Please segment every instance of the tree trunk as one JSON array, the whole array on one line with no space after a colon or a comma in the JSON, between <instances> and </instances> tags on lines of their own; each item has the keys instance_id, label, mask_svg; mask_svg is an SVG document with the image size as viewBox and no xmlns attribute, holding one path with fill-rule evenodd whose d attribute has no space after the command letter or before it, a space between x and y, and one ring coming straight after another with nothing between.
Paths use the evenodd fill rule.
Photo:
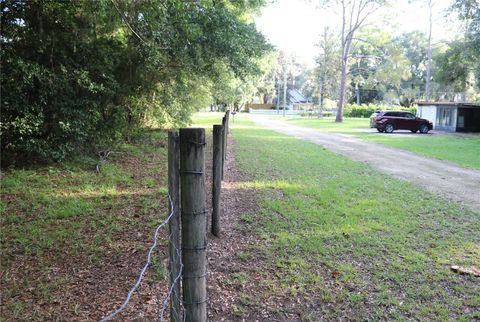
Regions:
<instances>
[{"instance_id":1,"label":"tree trunk","mask_svg":"<svg viewBox=\"0 0 480 322\"><path fill-rule=\"evenodd\" d=\"M285 112L287 105L287 101L286 97L287 93L287 72L286 68L284 72L284 76L283 87L284 85L283 92L283 117L285 117Z\"/></svg>"},{"instance_id":2,"label":"tree trunk","mask_svg":"<svg viewBox=\"0 0 480 322\"><path fill-rule=\"evenodd\" d=\"M337 109L336 120L334 121L339 122L343 122L343 110L345 102L345 95L347 71L347 66L343 59L342 62L341 77L340 84L339 99Z\"/></svg>"},{"instance_id":3,"label":"tree trunk","mask_svg":"<svg viewBox=\"0 0 480 322\"><path fill-rule=\"evenodd\" d=\"M320 81L319 92L320 90L319 101L319 105L318 118L322 118L323 116L323 109L324 91L324 81L322 78Z\"/></svg>"},{"instance_id":4,"label":"tree trunk","mask_svg":"<svg viewBox=\"0 0 480 322\"><path fill-rule=\"evenodd\" d=\"M346 21L345 13L346 15L345 3L346 2L342 1L342 22L341 45L342 49L341 64L341 75L339 93L339 101L338 101L336 118L335 122L343 122L343 109L345 97L345 91L347 72L347 65L346 65L348 57L348 52L346 52L346 41L345 37Z\"/></svg>"},{"instance_id":5,"label":"tree trunk","mask_svg":"<svg viewBox=\"0 0 480 322\"><path fill-rule=\"evenodd\" d=\"M280 80L278 77L277 82L277 91L276 102L276 106L277 114L279 114L280 97Z\"/></svg>"},{"instance_id":6,"label":"tree trunk","mask_svg":"<svg viewBox=\"0 0 480 322\"><path fill-rule=\"evenodd\" d=\"M428 102L430 98L430 90L431 60L431 45L432 25L432 9L433 5L432 1L429 1L429 28L428 49L428 55L427 53L428 60L426 74L426 80L425 93L426 101Z\"/></svg>"},{"instance_id":7,"label":"tree trunk","mask_svg":"<svg viewBox=\"0 0 480 322\"><path fill-rule=\"evenodd\" d=\"M340 89L338 107L336 118L335 122L343 122L343 111L345 103L348 68L348 59L350 48L353 38L353 31L350 31L345 40L345 45L342 45L342 67L341 74Z\"/></svg>"}]
</instances>

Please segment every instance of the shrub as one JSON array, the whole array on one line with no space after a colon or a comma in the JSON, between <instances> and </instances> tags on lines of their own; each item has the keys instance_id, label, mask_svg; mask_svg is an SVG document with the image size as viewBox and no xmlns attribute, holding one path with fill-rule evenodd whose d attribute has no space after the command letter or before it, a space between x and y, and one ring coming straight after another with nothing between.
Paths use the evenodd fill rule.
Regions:
<instances>
[{"instance_id":1,"label":"shrub","mask_svg":"<svg viewBox=\"0 0 480 322\"><path fill-rule=\"evenodd\" d=\"M376 110L394 110L407 111L416 114L416 107L389 106L385 106L373 104L361 105L354 104L350 105L346 105L344 109L344 117L369 118Z\"/></svg>"}]
</instances>

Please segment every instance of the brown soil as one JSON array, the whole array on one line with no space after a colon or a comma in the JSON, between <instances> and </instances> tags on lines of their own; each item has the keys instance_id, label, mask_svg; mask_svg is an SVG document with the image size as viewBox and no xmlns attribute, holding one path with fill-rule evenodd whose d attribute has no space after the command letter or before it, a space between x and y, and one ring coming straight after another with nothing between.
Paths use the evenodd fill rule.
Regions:
<instances>
[{"instance_id":1,"label":"brown soil","mask_svg":"<svg viewBox=\"0 0 480 322\"><path fill-rule=\"evenodd\" d=\"M209 320L214 321L229 321L239 319L234 314L234 307L238 300L239 291L233 283L229 283L232 274L240 272L251 272L255 270L255 266L250 262L240 260L238 254L243 251L247 251L257 240L256 236L248 235L240 229L241 215L247 213L255 211L257 207L254 198L254 192L250 189L244 189L238 186L245 180L245 176L240 172L236 165L233 150L233 141L230 136L224 172L224 180L222 184L221 207L221 237L210 236L208 251L208 291L209 300L208 304ZM211 192L210 184L207 191Z\"/></svg>"}]
</instances>

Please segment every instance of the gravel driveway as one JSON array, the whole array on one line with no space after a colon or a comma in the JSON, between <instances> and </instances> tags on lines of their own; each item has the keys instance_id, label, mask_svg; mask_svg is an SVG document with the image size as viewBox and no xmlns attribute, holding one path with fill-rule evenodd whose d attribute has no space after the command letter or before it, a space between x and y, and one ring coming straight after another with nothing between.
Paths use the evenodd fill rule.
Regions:
<instances>
[{"instance_id":1,"label":"gravel driveway","mask_svg":"<svg viewBox=\"0 0 480 322\"><path fill-rule=\"evenodd\" d=\"M400 179L409 181L428 190L468 206L474 210L480 212L480 171L463 168L448 162L422 156L409 152L362 140L349 135L329 133L294 125L260 116L252 116L252 118L259 126L301 139L309 140L330 150L348 157L353 160L364 162L385 173Z\"/></svg>"}]
</instances>

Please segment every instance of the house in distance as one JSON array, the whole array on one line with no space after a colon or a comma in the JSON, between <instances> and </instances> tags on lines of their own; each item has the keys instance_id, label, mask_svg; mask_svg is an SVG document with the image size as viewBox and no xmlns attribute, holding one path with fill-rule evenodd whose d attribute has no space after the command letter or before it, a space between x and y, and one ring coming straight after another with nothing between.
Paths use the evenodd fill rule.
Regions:
<instances>
[{"instance_id":1,"label":"house in distance","mask_svg":"<svg viewBox=\"0 0 480 322\"><path fill-rule=\"evenodd\" d=\"M417 102L418 106L417 112L417 116L423 118L430 120L433 124L433 129L455 132L480 132L480 103L467 103L445 102Z\"/></svg>"}]
</instances>

